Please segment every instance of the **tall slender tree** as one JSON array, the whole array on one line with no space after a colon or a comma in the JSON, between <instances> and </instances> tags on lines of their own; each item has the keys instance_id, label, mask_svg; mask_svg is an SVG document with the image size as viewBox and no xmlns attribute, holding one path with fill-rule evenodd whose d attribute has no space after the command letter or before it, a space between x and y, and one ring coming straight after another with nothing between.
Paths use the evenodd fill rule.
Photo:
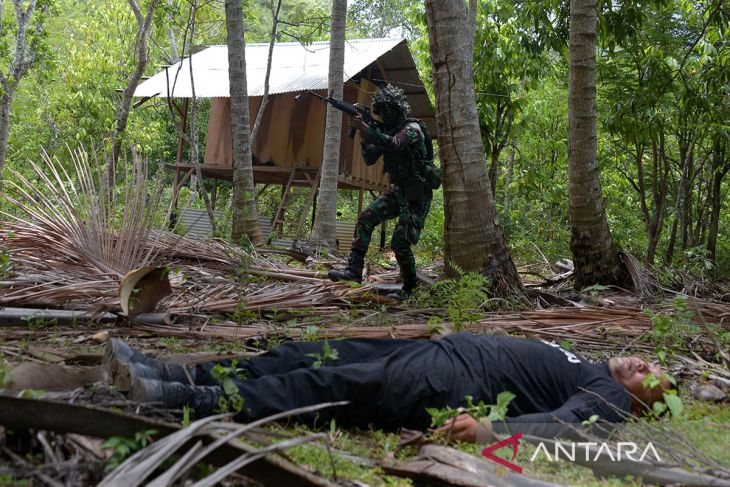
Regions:
<instances>
[{"instance_id":1,"label":"tall slender tree","mask_svg":"<svg viewBox=\"0 0 730 487\"><path fill-rule=\"evenodd\" d=\"M328 104L327 111L323 158L314 227L312 233L312 239L324 241L334 247L336 239L336 213L341 131L343 117L341 112ZM328 89L331 96L342 100L343 92L344 50L347 0L333 0L331 30L328 80Z\"/></svg>"},{"instance_id":2,"label":"tall slender tree","mask_svg":"<svg viewBox=\"0 0 730 487\"><path fill-rule=\"evenodd\" d=\"M486 156L481 140L472 70L473 56L473 29L467 28L467 11L463 0L426 0L425 4L437 107L436 115L439 137L439 149L443 178L445 217L445 259L448 273L453 274L455 265L466 271L477 271L489 278L492 296L524 298L524 292L500 225L486 170ZM469 2L472 9L477 2Z\"/></svg>"},{"instance_id":3,"label":"tall slender tree","mask_svg":"<svg viewBox=\"0 0 730 487\"><path fill-rule=\"evenodd\" d=\"M243 13L242 0L226 0L225 7L229 70L233 156L233 189L232 208L233 212L232 239L238 242L245 234L254 245L263 245L264 239L257 218L251 149L249 108L247 86Z\"/></svg>"},{"instance_id":4,"label":"tall slender tree","mask_svg":"<svg viewBox=\"0 0 730 487\"><path fill-rule=\"evenodd\" d=\"M600 180L600 170L597 158L596 103L596 63L597 7L596 0L570 0L569 67L569 97L568 101L569 137L568 159L569 173L569 206L571 225L571 247L575 268L575 284L578 289L593 284L624 284L627 277L614 246L606 215Z\"/></svg>"},{"instance_id":5,"label":"tall slender tree","mask_svg":"<svg viewBox=\"0 0 730 487\"><path fill-rule=\"evenodd\" d=\"M108 158L107 167L107 176L110 186L114 186L116 168L122 145L122 136L127 126L134 92L142 77L146 68L148 60L148 42L155 10L160 0L152 0L148 3L146 12L143 16L140 7L135 0L127 0L134 14L138 29L135 47L135 53L136 65L127 82L122 94L122 99L116 114L116 122L111 134L111 151Z\"/></svg>"},{"instance_id":6,"label":"tall slender tree","mask_svg":"<svg viewBox=\"0 0 730 487\"><path fill-rule=\"evenodd\" d=\"M262 98L261 104L258 110L251 132L251 143L253 144L255 140L269 100L270 78L273 56L273 52L276 41L277 32L279 21L279 15L282 3L282 0L276 0L276 3L272 0L271 6L272 22L267 62L266 72L264 82L264 92Z\"/></svg>"},{"instance_id":7,"label":"tall slender tree","mask_svg":"<svg viewBox=\"0 0 730 487\"><path fill-rule=\"evenodd\" d=\"M15 35L12 58L6 71L0 69L0 191L2 187L3 171L7 154L8 139L10 118L10 112L18 85L35 63L37 51L45 28L45 16L49 6L49 2L41 0L40 5L34 0L29 0L25 6L23 0L13 0L15 15L15 24L14 29L9 29L5 24L3 17L4 1L0 0L0 37L3 29L14 30Z\"/></svg>"}]
</instances>

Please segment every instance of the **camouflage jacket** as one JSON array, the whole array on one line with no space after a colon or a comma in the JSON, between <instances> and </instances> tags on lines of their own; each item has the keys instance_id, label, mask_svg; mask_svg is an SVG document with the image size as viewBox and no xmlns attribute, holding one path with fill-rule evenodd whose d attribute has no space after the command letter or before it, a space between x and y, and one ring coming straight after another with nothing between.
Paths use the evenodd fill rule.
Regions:
<instances>
[{"instance_id":1,"label":"camouflage jacket","mask_svg":"<svg viewBox=\"0 0 730 487\"><path fill-rule=\"evenodd\" d=\"M425 138L417 122L407 122L404 126L393 128L386 128L381 125L370 127L363 138L362 149L363 158L367 165L373 165L382 155L384 159L384 171L389 173L390 184L403 188L413 183L422 182L422 162L426 157L427 151L425 143Z\"/></svg>"}]
</instances>

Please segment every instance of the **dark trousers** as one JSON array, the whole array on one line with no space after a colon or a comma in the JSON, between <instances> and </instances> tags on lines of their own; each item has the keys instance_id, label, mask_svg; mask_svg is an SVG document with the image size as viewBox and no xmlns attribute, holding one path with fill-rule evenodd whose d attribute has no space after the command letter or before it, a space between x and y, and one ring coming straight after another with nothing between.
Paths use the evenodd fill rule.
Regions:
<instances>
[{"instance_id":1,"label":"dark trousers","mask_svg":"<svg viewBox=\"0 0 730 487\"><path fill-rule=\"evenodd\" d=\"M459 406L463 400L463 394L449 382L449 370L453 365L448 353L438 342L422 340L360 339L343 339L329 342L331 348L338 351L338 359L326 362L318 368L312 367L316 358L307 354L322 354L323 342L289 342L255 358L239 363L248 378L236 382L244 402L243 410L236 419L243 422L251 421L296 408L327 402L350 401L348 405L329 408L317 412L294 417L296 421L315 426L326 426L333 418L338 426L366 428L371 425L377 428L392 430L401 427L424 429L430 426L430 418L425 409L429 407ZM230 367L230 361L205 363L197 366L195 377L198 385L216 385L209 372L218 362Z\"/></svg>"}]
</instances>

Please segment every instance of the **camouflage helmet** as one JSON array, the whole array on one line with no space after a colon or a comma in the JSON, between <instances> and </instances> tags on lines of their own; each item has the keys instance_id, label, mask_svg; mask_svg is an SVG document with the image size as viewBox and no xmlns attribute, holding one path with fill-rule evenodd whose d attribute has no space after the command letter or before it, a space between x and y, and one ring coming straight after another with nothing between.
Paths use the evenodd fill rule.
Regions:
<instances>
[{"instance_id":1,"label":"camouflage helmet","mask_svg":"<svg viewBox=\"0 0 730 487\"><path fill-rule=\"evenodd\" d=\"M374 113L382 113L384 107L398 108L404 118L410 113L410 106L403 90L392 85L388 84L376 92L373 98L372 105Z\"/></svg>"}]
</instances>

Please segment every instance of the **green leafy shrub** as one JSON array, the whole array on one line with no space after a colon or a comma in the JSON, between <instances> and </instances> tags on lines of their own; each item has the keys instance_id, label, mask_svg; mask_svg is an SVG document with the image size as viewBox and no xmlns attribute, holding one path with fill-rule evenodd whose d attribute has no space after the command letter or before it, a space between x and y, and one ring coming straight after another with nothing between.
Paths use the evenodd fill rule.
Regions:
<instances>
[{"instance_id":1,"label":"green leafy shrub","mask_svg":"<svg viewBox=\"0 0 730 487\"><path fill-rule=\"evenodd\" d=\"M457 330L462 330L465 323L473 322L482 317L482 312L489 299L489 295L487 291L489 282L487 278L476 272L465 272L457 266L453 266L459 274L458 279L446 279L436 282L429 292L425 299L426 303L419 303L429 306L446 308L446 313Z\"/></svg>"},{"instance_id":2,"label":"green leafy shrub","mask_svg":"<svg viewBox=\"0 0 730 487\"><path fill-rule=\"evenodd\" d=\"M671 351L686 348L686 340L688 336L697 335L700 331L699 327L693 322L693 318L694 314L686 306L687 295L680 295L675 296L673 310L669 312L655 312L651 310L645 310L645 314L650 318L654 328L649 334L649 338L654 344L658 351Z\"/></svg>"},{"instance_id":3,"label":"green leafy shrub","mask_svg":"<svg viewBox=\"0 0 730 487\"><path fill-rule=\"evenodd\" d=\"M333 361L337 360L339 356L338 351L330 346L328 341L324 341L321 353L311 353L306 355L315 359L315 361L311 366L316 369L322 366L328 361Z\"/></svg>"},{"instance_id":4,"label":"green leafy shrub","mask_svg":"<svg viewBox=\"0 0 730 487\"><path fill-rule=\"evenodd\" d=\"M115 469L131 455L145 447L153 441L153 436L159 432L153 429L138 431L133 438L117 436L113 436L108 439L102 444L102 448L115 450L108 460L105 469L107 471L111 471Z\"/></svg>"},{"instance_id":5,"label":"green leafy shrub","mask_svg":"<svg viewBox=\"0 0 730 487\"><path fill-rule=\"evenodd\" d=\"M222 393L219 397L219 401L218 408L221 413L230 412L237 413L241 411L243 407L244 399L241 395L234 379L245 380L245 371L238 367L238 360L232 360L229 368L219 363L211 369L211 376L221 385Z\"/></svg>"}]
</instances>

